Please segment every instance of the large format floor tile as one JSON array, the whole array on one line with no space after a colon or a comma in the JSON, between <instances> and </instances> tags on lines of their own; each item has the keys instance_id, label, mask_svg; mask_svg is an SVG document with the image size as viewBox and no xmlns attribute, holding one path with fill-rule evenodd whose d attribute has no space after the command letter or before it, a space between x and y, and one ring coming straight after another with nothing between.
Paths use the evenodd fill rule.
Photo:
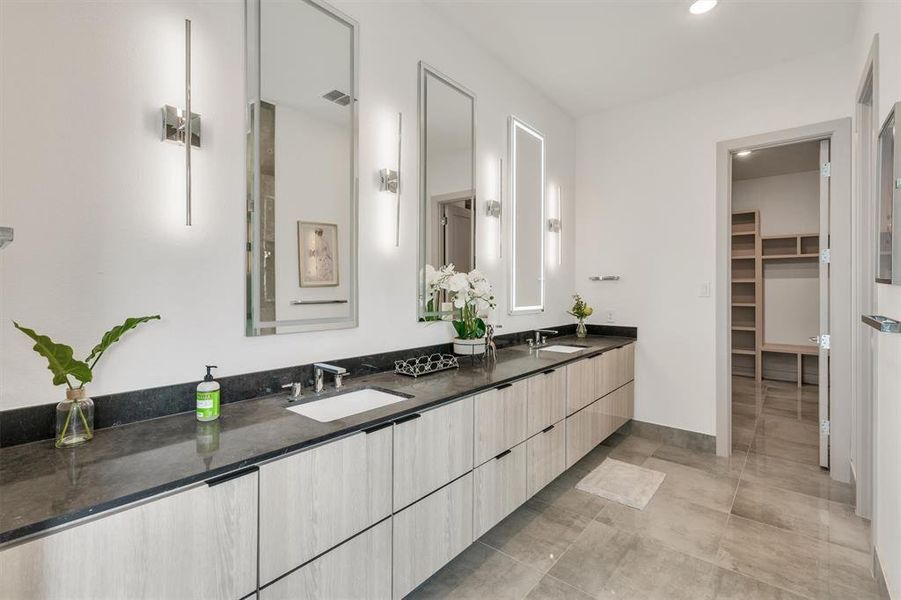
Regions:
<instances>
[{"instance_id":1,"label":"large format floor tile","mask_svg":"<svg viewBox=\"0 0 901 600\"><path fill-rule=\"evenodd\" d=\"M480 541L543 573L549 569L587 526L591 519L582 515L534 500L530 500L481 537Z\"/></svg>"},{"instance_id":2,"label":"large format floor tile","mask_svg":"<svg viewBox=\"0 0 901 600\"><path fill-rule=\"evenodd\" d=\"M854 503L854 491L853 486L832 480L827 472L817 465L805 464L776 457L756 454L750 451L741 475L742 480L801 493L848 504Z\"/></svg>"},{"instance_id":3,"label":"large format floor tile","mask_svg":"<svg viewBox=\"0 0 901 600\"><path fill-rule=\"evenodd\" d=\"M718 476L702 470L652 456L644 462L643 467L664 473L666 476L656 494L695 503L718 511L729 512L738 484L738 477L726 476Z\"/></svg>"},{"instance_id":4,"label":"large format floor tile","mask_svg":"<svg viewBox=\"0 0 901 600\"><path fill-rule=\"evenodd\" d=\"M673 446L662 445L653 453L652 457L658 459L665 460L704 471L715 476L728 477L739 477L743 468L746 456L735 454L729 457L722 457L712 454L695 451Z\"/></svg>"},{"instance_id":5,"label":"large format floor tile","mask_svg":"<svg viewBox=\"0 0 901 600\"><path fill-rule=\"evenodd\" d=\"M607 500L593 494L577 489L576 484L583 478L584 474L570 470L560 475L536 494L533 498L543 503L575 513L588 519L592 519L607 505Z\"/></svg>"}]
</instances>

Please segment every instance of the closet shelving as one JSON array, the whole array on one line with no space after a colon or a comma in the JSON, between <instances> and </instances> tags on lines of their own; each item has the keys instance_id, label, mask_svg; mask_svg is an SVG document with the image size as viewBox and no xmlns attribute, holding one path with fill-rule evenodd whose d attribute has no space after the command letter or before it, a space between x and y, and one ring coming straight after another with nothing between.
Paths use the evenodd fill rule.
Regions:
<instances>
[{"instance_id":1,"label":"closet shelving","mask_svg":"<svg viewBox=\"0 0 901 600\"><path fill-rule=\"evenodd\" d=\"M819 234L790 234L775 236L761 236L761 259L766 260L806 260L817 259L819 255Z\"/></svg>"},{"instance_id":2,"label":"closet shelving","mask_svg":"<svg viewBox=\"0 0 901 600\"><path fill-rule=\"evenodd\" d=\"M731 247L731 282L732 292L731 323L733 366L737 371L747 375L760 377L761 369L762 315L762 254L759 211L736 212L732 216Z\"/></svg>"}]
</instances>

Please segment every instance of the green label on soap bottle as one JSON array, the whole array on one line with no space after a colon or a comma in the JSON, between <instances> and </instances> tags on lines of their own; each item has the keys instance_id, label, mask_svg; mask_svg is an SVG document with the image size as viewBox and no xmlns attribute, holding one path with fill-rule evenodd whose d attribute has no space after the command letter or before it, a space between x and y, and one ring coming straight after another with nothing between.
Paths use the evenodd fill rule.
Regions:
<instances>
[{"instance_id":1,"label":"green label on soap bottle","mask_svg":"<svg viewBox=\"0 0 901 600\"><path fill-rule=\"evenodd\" d=\"M198 420L205 421L213 420L219 417L220 405L220 390L202 392L198 391L196 395L196 416Z\"/></svg>"}]
</instances>

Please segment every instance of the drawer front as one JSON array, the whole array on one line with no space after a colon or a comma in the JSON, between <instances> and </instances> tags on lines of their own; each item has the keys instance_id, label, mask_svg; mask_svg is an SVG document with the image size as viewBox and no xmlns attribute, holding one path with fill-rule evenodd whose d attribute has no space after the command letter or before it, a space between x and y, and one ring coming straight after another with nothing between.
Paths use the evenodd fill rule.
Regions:
<instances>
[{"instance_id":1,"label":"drawer front","mask_svg":"<svg viewBox=\"0 0 901 600\"><path fill-rule=\"evenodd\" d=\"M260 600L313 600L324 599L361 600L365 599L380 600L390 597L391 592L392 536L391 520L387 519L261 590L259 594Z\"/></svg>"},{"instance_id":2,"label":"drawer front","mask_svg":"<svg viewBox=\"0 0 901 600\"><path fill-rule=\"evenodd\" d=\"M333 547L391 514L392 500L392 426L369 433L360 433L263 465L260 471L260 582L264 584Z\"/></svg>"},{"instance_id":3,"label":"drawer front","mask_svg":"<svg viewBox=\"0 0 901 600\"><path fill-rule=\"evenodd\" d=\"M402 598L469 546L473 540L473 474L469 473L395 515L393 519L393 552L394 556L393 571L393 598Z\"/></svg>"},{"instance_id":4,"label":"drawer front","mask_svg":"<svg viewBox=\"0 0 901 600\"><path fill-rule=\"evenodd\" d=\"M566 414L570 415L590 404L598 398L597 392L598 384L598 371L601 356L576 362L566 367Z\"/></svg>"},{"instance_id":5,"label":"drawer front","mask_svg":"<svg viewBox=\"0 0 901 600\"><path fill-rule=\"evenodd\" d=\"M547 427L565 418L566 402L566 369L552 369L541 374L535 375L527 380L528 394L527 419L527 436L532 436L540 432Z\"/></svg>"},{"instance_id":6,"label":"drawer front","mask_svg":"<svg viewBox=\"0 0 901 600\"><path fill-rule=\"evenodd\" d=\"M522 443L479 467L474 472L474 538L479 537L527 500L526 485L527 455L526 444Z\"/></svg>"},{"instance_id":7,"label":"drawer front","mask_svg":"<svg viewBox=\"0 0 901 600\"><path fill-rule=\"evenodd\" d=\"M473 465L473 398L469 397L438 408L420 413L419 417L403 419L394 426L394 510L398 511L472 469Z\"/></svg>"},{"instance_id":8,"label":"drawer front","mask_svg":"<svg viewBox=\"0 0 901 600\"><path fill-rule=\"evenodd\" d=\"M527 455L527 496L531 497L564 471L566 467L565 452L565 421L561 421L526 441Z\"/></svg>"},{"instance_id":9,"label":"drawer front","mask_svg":"<svg viewBox=\"0 0 901 600\"><path fill-rule=\"evenodd\" d=\"M528 386L527 379L479 394L474 397L475 427L475 464L479 465L491 459L498 454L526 440Z\"/></svg>"},{"instance_id":10,"label":"drawer front","mask_svg":"<svg viewBox=\"0 0 901 600\"><path fill-rule=\"evenodd\" d=\"M586 408L566 418L565 424L566 468L570 468L595 447L593 432L593 417L591 408Z\"/></svg>"},{"instance_id":11,"label":"drawer front","mask_svg":"<svg viewBox=\"0 0 901 600\"><path fill-rule=\"evenodd\" d=\"M620 369L619 374L619 378L620 386L624 385L629 382L634 380L635 362L635 343L630 343L622 348L620 358L619 365Z\"/></svg>"},{"instance_id":12,"label":"drawer front","mask_svg":"<svg viewBox=\"0 0 901 600\"><path fill-rule=\"evenodd\" d=\"M212 485L203 485L134 506L0 551L0 598L14 600L37 598L44 600L116 600L124 598L195 598L233 600L256 591L256 570L258 473L253 472Z\"/></svg>"}]
</instances>

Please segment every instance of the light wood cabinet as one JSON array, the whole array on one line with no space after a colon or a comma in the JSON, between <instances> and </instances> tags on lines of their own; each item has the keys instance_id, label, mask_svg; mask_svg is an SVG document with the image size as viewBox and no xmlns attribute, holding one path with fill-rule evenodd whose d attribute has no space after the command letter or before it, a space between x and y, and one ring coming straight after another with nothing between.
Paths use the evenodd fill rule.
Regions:
<instances>
[{"instance_id":1,"label":"light wood cabinet","mask_svg":"<svg viewBox=\"0 0 901 600\"><path fill-rule=\"evenodd\" d=\"M526 441L527 459L527 497L531 497L564 471L566 467L565 452L565 421L561 420L557 424L549 426L545 430L530 438Z\"/></svg>"},{"instance_id":2,"label":"light wood cabinet","mask_svg":"<svg viewBox=\"0 0 901 600\"><path fill-rule=\"evenodd\" d=\"M566 404L566 371L562 369L552 369L531 377L527 381L528 398L527 415L527 426L526 435L531 436L537 434L547 427L562 420L565 416Z\"/></svg>"},{"instance_id":3,"label":"light wood cabinet","mask_svg":"<svg viewBox=\"0 0 901 600\"><path fill-rule=\"evenodd\" d=\"M565 454L566 462L566 468L570 468L596 446L594 431L596 424L592 421L597 418L589 406L567 417L565 424L566 448Z\"/></svg>"},{"instance_id":4,"label":"light wood cabinet","mask_svg":"<svg viewBox=\"0 0 901 600\"><path fill-rule=\"evenodd\" d=\"M473 540L473 474L469 473L395 515L393 521L393 597L401 599L471 544Z\"/></svg>"},{"instance_id":5,"label":"light wood cabinet","mask_svg":"<svg viewBox=\"0 0 901 600\"><path fill-rule=\"evenodd\" d=\"M265 584L331 548L391 514L392 500L392 427L384 427L368 433L361 432L263 465L260 470L260 582Z\"/></svg>"},{"instance_id":6,"label":"light wood cabinet","mask_svg":"<svg viewBox=\"0 0 901 600\"><path fill-rule=\"evenodd\" d=\"M600 357L595 357L574 362L566 367L566 416L570 415L589 405L598 398L597 392L599 381L598 371L601 365Z\"/></svg>"},{"instance_id":7,"label":"light wood cabinet","mask_svg":"<svg viewBox=\"0 0 901 600\"><path fill-rule=\"evenodd\" d=\"M391 594L392 558L392 533L391 520L387 519L262 589L259 594L260 600L311 600L326 599L359 600L365 599L378 600L389 598Z\"/></svg>"},{"instance_id":8,"label":"light wood cabinet","mask_svg":"<svg viewBox=\"0 0 901 600\"><path fill-rule=\"evenodd\" d=\"M527 500L526 482L527 454L526 444L520 444L478 467L474 470L474 538L479 537Z\"/></svg>"},{"instance_id":9,"label":"light wood cabinet","mask_svg":"<svg viewBox=\"0 0 901 600\"><path fill-rule=\"evenodd\" d=\"M398 511L472 469L473 463L473 398L469 397L440 407L401 419L394 426L394 510Z\"/></svg>"},{"instance_id":10,"label":"light wood cabinet","mask_svg":"<svg viewBox=\"0 0 901 600\"><path fill-rule=\"evenodd\" d=\"M255 470L242 475L205 484L121 510L49 535L11 546L0 552L0 598L17 600L25 598L87 600L138 598L218 598L234 600L256 591L257 508L258 475Z\"/></svg>"},{"instance_id":11,"label":"light wood cabinet","mask_svg":"<svg viewBox=\"0 0 901 600\"><path fill-rule=\"evenodd\" d=\"M481 464L493 458L500 453L518 444L526 439L528 386L527 379L510 384L502 385L495 389L474 396L475 432L475 465Z\"/></svg>"}]
</instances>

